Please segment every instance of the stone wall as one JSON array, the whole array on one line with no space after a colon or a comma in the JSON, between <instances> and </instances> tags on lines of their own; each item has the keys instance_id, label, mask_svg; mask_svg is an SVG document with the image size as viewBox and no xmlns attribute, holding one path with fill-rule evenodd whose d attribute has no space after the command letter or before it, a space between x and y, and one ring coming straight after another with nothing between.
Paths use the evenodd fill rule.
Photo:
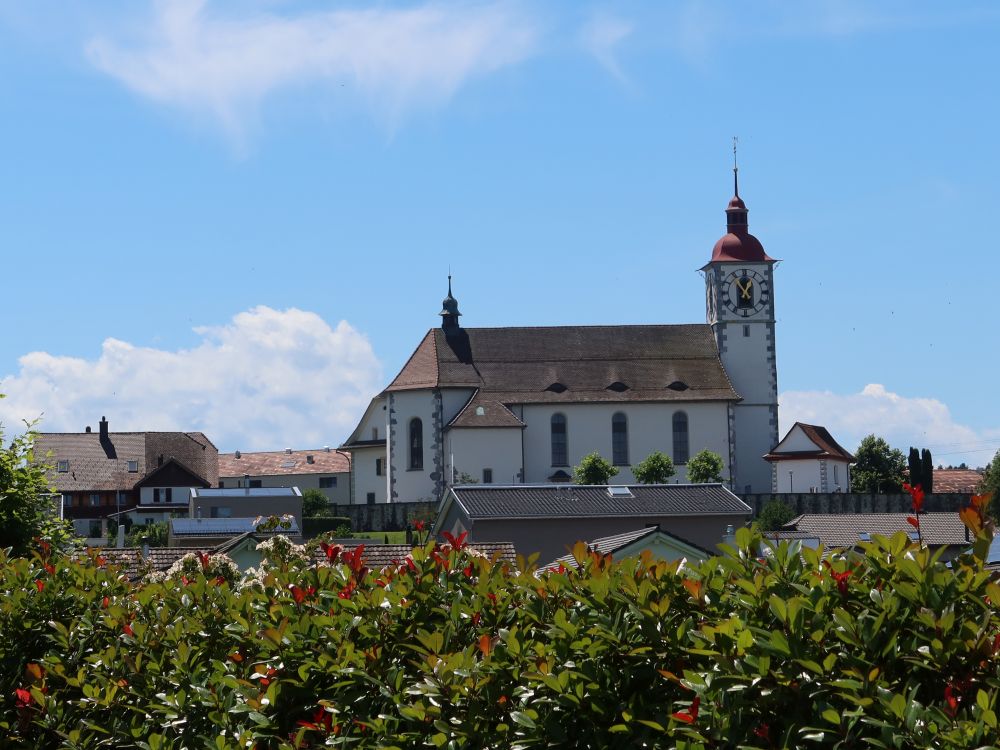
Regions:
<instances>
[{"instance_id":1,"label":"stone wall","mask_svg":"<svg viewBox=\"0 0 1000 750\"><path fill-rule=\"evenodd\" d=\"M360 531L401 531L412 525L414 521L423 520L429 524L433 521L438 506L438 502L413 502L407 503L360 505L330 504L330 515L346 517L351 520L352 529Z\"/></svg>"},{"instance_id":2,"label":"stone wall","mask_svg":"<svg viewBox=\"0 0 1000 750\"><path fill-rule=\"evenodd\" d=\"M868 513L908 513L912 511L912 499L908 494L818 493L768 493L739 495L752 508L756 517L765 504L773 498L781 500L790 506L797 515L805 513L824 514ZM923 512L955 512L969 503L970 495L961 493L936 493L926 495Z\"/></svg>"}]
</instances>

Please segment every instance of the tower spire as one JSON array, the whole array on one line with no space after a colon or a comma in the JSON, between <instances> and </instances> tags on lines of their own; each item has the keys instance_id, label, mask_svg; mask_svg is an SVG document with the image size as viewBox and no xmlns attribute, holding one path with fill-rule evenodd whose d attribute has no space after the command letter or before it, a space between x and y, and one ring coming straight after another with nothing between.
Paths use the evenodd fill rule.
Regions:
<instances>
[{"instance_id":1,"label":"tower spire","mask_svg":"<svg viewBox=\"0 0 1000 750\"><path fill-rule=\"evenodd\" d=\"M739 198L738 185L738 171L737 156L738 136L733 136L733 154L734 192L735 197Z\"/></svg>"},{"instance_id":2,"label":"tower spire","mask_svg":"<svg viewBox=\"0 0 1000 750\"><path fill-rule=\"evenodd\" d=\"M449 268L448 281L448 292L442 304L442 310L439 314L442 318L442 328L448 333L456 331L460 328L458 319L461 315L458 308L458 303L452 294L452 277Z\"/></svg>"}]
</instances>

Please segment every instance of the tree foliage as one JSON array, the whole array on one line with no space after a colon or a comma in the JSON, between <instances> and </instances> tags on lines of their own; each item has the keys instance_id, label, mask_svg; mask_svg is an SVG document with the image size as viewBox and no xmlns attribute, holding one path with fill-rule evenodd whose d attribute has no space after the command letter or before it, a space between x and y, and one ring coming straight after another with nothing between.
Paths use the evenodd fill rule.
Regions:
<instances>
[{"instance_id":1,"label":"tree foliage","mask_svg":"<svg viewBox=\"0 0 1000 750\"><path fill-rule=\"evenodd\" d=\"M689 459L687 466L687 481L691 483L709 483L722 482L722 474L724 466L721 456L707 449L703 449Z\"/></svg>"},{"instance_id":2,"label":"tree foliage","mask_svg":"<svg viewBox=\"0 0 1000 750\"><path fill-rule=\"evenodd\" d=\"M144 538L151 548L167 547L168 538L168 523L164 521L147 524L133 524L126 537L126 546L131 547L140 547L144 545Z\"/></svg>"},{"instance_id":3,"label":"tree foliage","mask_svg":"<svg viewBox=\"0 0 1000 750\"><path fill-rule=\"evenodd\" d=\"M898 449L891 448L883 438L870 434L863 439L855 454L857 460L852 472L852 491L862 493L897 493L902 491L906 461L902 452Z\"/></svg>"},{"instance_id":4,"label":"tree foliage","mask_svg":"<svg viewBox=\"0 0 1000 750\"><path fill-rule=\"evenodd\" d=\"M582 485L607 485L610 479L619 473L619 469L605 459L596 451L583 457L579 465L574 468L574 483Z\"/></svg>"},{"instance_id":5,"label":"tree foliage","mask_svg":"<svg viewBox=\"0 0 1000 750\"><path fill-rule=\"evenodd\" d=\"M330 502L328 498L321 490L314 488L310 488L302 491L302 517L326 517L331 515Z\"/></svg>"},{"instance_id":6,"label":"tree foliage","mask_svg":"<svg viewBox=\"0 0 1000 750\"><path fill-rule=\"evenodd\" d=\"M266 564L238 579L225 560L205 555L182 559L173 574L134 584L99 556L73 560L43 549L31 557L9 558L0 552L0 658L0 737L5 748L291 750L295 748L634 748L980 748L996 746L1000 656L999 587L977 556L959 555L950 566L902 532L836 555L787 542L771 546L747 528L720 555L701 564L634 558L618 562L578 545L571 565L542 573L465 553L462 538L416 548L406 560L376 571L366 568L363 551L325 545L318 565L295 548L269 550Z\"/></svg>"},{"instance_id":7,"label":"tree foliage","mask_svg":"<svg viewBox=\"0 0 1000 750\"><path fill-rule=\"evenodd\" d=\"M655 451L631 469L636 481L641 484L664 484L677 473L671 457L660 451Z\"/></svg>"},{"instance_id":8,"label":"tree foliage","mask_svg":"<svg viewBox=\"0 0 1000 750\"><path fill-rule=\"evenodd\" d=\"M924 487L922 476L922 467L919 452L917 448L910 446L907 457L908 481L912 486L919 486Z\"/></svg>"},{"instance_id":9,"label":"tree foliage","mask_svg":"<svg viewBox=\"0 0 1000 750\"><path fill-rule=\"evenodd\" d=\"M934 492L934 469L932 455L929 449L925 448L921 450L921 480L924 491L929 494Z\"/></svg>"},{"instance_id":10,"label":"tree foliage","mask_svg":"<svg viewBox=\"0 0 1000 750\"><path fill-rule=\"evenodd\" d=\"M773 497L769 502L764 505L760 512L757 519L757 523L761 530L768 531L776 530L781 528L795 517L795 512L788 504L781 500Z\"/></svg>"},{"instance_id":11,"label":"tree foliage","mask_svg":"<svg viewBox=\"0 0 1000 750\"><path fill-rule=\"evenodd\" d=\"M992 460L985 468L978 490L981 494L987 494L992 496L993 500L991 508L995 516L1000 505L1000 451L997 451Z\"/></svg>"},{"instance_id":12,"label":"tree foliage","mask_svg":"<svg viewBox=\"0 0 1000 750\"><path fill-rule=\"evenodd\" d=\"M32 539L45 538L59 547L72 543L75 536L69 523L58 519L58 496L53 494L46 477L46 467L36 462L34 451L35 433L31 424L27 431L10 439L5 443L4 432L0 424L0 549L11 548L15 555L25 554L32 547Z\"/></svg>"}]
</instances>

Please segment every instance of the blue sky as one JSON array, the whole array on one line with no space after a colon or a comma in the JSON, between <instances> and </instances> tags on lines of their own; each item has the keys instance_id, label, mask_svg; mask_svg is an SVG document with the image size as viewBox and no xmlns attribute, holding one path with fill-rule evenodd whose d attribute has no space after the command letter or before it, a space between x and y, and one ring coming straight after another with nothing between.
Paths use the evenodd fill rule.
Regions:
<instances>
[{"instance_id":1,"label":"blue sky","mask_svg":"<svg viewBox=\"0 0 1000 750\"><path fill-rule=\"evenodd\" d=\"M750 229L781 262L775 283L782 432L796 419L826 424L849 449L872 430L900 447L930 446L939 462L984 464L1000 446L993 229L1000 162L996 47L1000 9L988 2L617 2L296 2L285 0L0 1L0 279L7 308L0 347L0 417L7 426L42 415L42 430L78 430L107 414L113 429L204 429L223 450L337 445L437 318L450 266L466 326L701 322L704 318L703 264L724 228L723 209L731 194L731 137L740 137L741 192L750 208Z\"/></svg>"}]
</instances>

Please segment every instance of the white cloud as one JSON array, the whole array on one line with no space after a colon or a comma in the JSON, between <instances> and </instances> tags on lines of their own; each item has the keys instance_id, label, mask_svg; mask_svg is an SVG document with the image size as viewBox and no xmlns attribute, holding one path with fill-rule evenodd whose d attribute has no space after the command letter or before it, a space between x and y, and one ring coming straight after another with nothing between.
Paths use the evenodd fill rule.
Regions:
<instances>
[{"instance_id":1,"label":"white cloud","mask_svg":"<svg viewBox=\"0 0 1000 750\"><path fill-rule=\"evenodd\" d=\"M106 415L113 431L144 430L202 430L222 449L260 449L303 448L336 445L347 436L381 383L381 368L367 339L343 320L333 328L314 313L293 309L282 311L260 306L236 315L226 326L195 328L203 340L192 349L172 351L140 347L110 337L94 360L36 352L21 356L19 373L0 379L0 392L8 395L0 404L0 419L12 432L21 420L43 417L39 429L46 431L80 431Z\"/></svg>"},{"instance_id":2,"label":"white cloud","mask_svg":"<svg viewBox=\"0 0 1000 750\"><path fill-rule=\"evenodd\" d=\"M622 69L617 56L618 45L631 34L634 29L632 24L619 18L603 13L597 13L582 28L580 32L580 43L593 57L619 81L628 84L628 79Z\"/></svg>"},{"instance_id":3,"label":"white cloud","mask_svg":"<svg viewBox=\"0 0 1000 750\"><path fill-rule=\"evenodd\" d=\"M266 96L281 89L318 82L339 91L356 91L392 126L407 110L444 103L469 79L522 61L534 51L536 34L534 22L513 3L433 3L398 9L379 7L293 13L256 9L250 1L239 5L239 14L210 11L207 0L156 0L151 19L138 28L123 28L92 38L86 46L91 63L136 92L157 102L215 117L230 134L242 139L247 123Z\"/></svg>"},{"instance_id":4,"label":"white cloud","mask_svg":"<svg viewBox=\"0 0 1000 750\"><path fill-rule=\"evenodd\" d=\"M859 393L839 394L828 391L795 391L783 393L779 399L781 429L786 432L795 421L825 426L846 449L853 450L865 435L874 433L905 452L910 446L931 448L937 463L959 463L964 461L973 466L985 464L1000 447L1000 428L978 431L955 421L947 405L935 398L907 397L890 391L882 384L868 384Z\"/></svg>"}]
</instances>

